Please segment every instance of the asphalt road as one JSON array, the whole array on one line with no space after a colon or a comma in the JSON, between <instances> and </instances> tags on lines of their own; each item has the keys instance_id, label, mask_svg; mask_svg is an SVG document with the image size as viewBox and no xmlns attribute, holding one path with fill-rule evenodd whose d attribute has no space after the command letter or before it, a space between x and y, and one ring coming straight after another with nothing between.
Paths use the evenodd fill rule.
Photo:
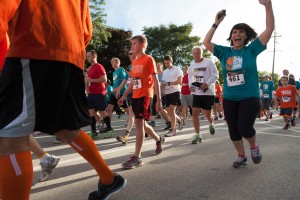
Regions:
<instances>
[{"instance_id":1,"label":"asphalt road","mask_svg":"<svg viewBox=\"0 0 300 200\"><path fill-rule=\"evenodd\" d=\"M245 167L237 169L232 167L232 162L236 157L236 153L230 140L226 124L223 120L216 121L216 132L213 136L208 133L207 120L201 120L201 129L204 139L202 144L192 145L191 142L194 134L191 119L187 120L185 128L174 137L166 138L163 152L159 155L154 155L155 143L151 138L147 138L144 143L142 157L146 165L132 170L125 170L121 169L121 163L127 161L134 151L135 137L131 136L129 145L123 146L114 139L125 129L126 115L119 119L114 119L112 124L116 131L114 137L110 139L103 139L102 135L95 141L101 153L111 168L128 179L128 186L120 193L110 199L121 200L153 200L214 199L230 200L279 199L299 200L300 194L300 124L287 131L281 130L284 125L282 118L278 116L278 111L274 111L274 118L270 121L257 120L255 126L257 133L257 140L261 150L263 158L261 163L256 165L252 162L249 147L245 142L248 158L248 163ZM42 134L36 137L45 150L50 153L61 157L60 162L48 181L37 182L41 172L38 160L33 156L34 171L35 175L31 193L31 200L86 200L89 193L97 188L98 178L94 170L76 153L66 144L56 145L52 143L54 137ZM155 130L159 134L164 134L164 123L161 119L156 122Z\"/></svg>"}]
</instances>

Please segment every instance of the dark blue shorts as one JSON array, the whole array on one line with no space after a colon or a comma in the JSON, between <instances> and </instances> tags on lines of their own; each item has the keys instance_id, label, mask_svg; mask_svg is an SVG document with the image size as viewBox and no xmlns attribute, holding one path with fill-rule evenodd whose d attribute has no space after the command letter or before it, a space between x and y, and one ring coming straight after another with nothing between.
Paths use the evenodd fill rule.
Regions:
<instances>
[{"instance_id":1,"label":"dark blue shorts","mask_svg":"<svg viewBox=\"0 0 300 200\"><path fill-rule=\"evenodd\" d=\"M292 112L293 108L280 108L280 114L278 115L283 116L289 116L287 117L292 116Z\"/></svg>"},{"instance_id":2,"label":"dark blue shorts","mask_svg":"<svg viewBox=\"0 0 300 200\"><path fill-rule=\"evenodd\" d=\"M88 104L88 108L91 109L95 109L97 111L102 111L106 110L107 106L107 102L106 95L102 94L89 94L87 98Z\"/></svg>"}]
</instances>

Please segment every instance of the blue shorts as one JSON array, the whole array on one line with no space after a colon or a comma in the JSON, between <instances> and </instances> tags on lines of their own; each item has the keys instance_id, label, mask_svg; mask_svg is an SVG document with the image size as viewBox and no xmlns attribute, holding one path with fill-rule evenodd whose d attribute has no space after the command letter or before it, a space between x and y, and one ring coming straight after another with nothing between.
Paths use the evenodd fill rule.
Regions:
<instances>
[{"instance_id":1,"label":"blue shorts","mask_svg":"<svg viewBox=\"0 0 300 200\"><path fill-rule=\"evenodd\" d=\"M280 108L280 114L278 115L282 116L286 116L288 117L292 116L292 112L293 108Z\"/></svg>"},{"instance_id":2,"label":"blue shorts","mask_svg":"<svg viewBox=\"0 0 300 200\"><path fill-rule=\"evenodd\" d=\"M107 102L106 95L102 94L89 94L87 98L88 104L88 108L91 109L95 109L97 111L103 111L107 109Z\"/></svg>"}]
</instances>

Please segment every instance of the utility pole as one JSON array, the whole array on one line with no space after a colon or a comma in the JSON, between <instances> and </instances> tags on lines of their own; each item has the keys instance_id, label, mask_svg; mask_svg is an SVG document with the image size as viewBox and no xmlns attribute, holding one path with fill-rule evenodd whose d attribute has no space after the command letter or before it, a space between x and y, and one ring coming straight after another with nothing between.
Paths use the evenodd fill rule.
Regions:
<instances>
[{"instance_id":1,"label":"utility pole","mask_svg":"<svg viewBox=\"0 0 300 200\"><path fill-rule=\"evenodd\" d=\"M278 43L277 40L278 37L282 37L282 36L277 34L276 29L274 29L274 34L273 39L274 37L274 42L273 57L272 72L272 80L274 80L274 72L275 58L275 53L276 51L280 51L281 50L276 50L276 44Z\"/></svg>"}]
</instances>

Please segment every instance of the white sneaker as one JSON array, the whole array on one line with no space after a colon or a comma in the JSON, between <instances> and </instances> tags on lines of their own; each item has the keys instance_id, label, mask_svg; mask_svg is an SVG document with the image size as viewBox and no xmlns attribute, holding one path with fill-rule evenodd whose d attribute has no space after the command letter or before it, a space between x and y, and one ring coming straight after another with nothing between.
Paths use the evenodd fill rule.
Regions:
<instances>
[{"instance_id":1,"label":"white sneaker","mask_svg":"<svg viewBox=\"0 0 300 200\"><path fill-rule=\"evenodd\" d=\"M165 134L165 137L169 137L176 136L176 130L169 129L171 130L169 132Z\"/></svg>"},{"instance_id":2,"label":"white sneaker","mask_svg":"<svg viewBox=\"0 0 300 200\"><path fill-rule=\"evenodd\" d=\"M42 181L40 182L47 180L51 174L52 173L52 169L54 169L57 165L60 159L59 157L53 155L49 155L48 157L47 155L47 159L46 162L40 162L40 165L42 170L42 174L40 178L39 177L39 181Z\"/></svg>"}]
</instances>

